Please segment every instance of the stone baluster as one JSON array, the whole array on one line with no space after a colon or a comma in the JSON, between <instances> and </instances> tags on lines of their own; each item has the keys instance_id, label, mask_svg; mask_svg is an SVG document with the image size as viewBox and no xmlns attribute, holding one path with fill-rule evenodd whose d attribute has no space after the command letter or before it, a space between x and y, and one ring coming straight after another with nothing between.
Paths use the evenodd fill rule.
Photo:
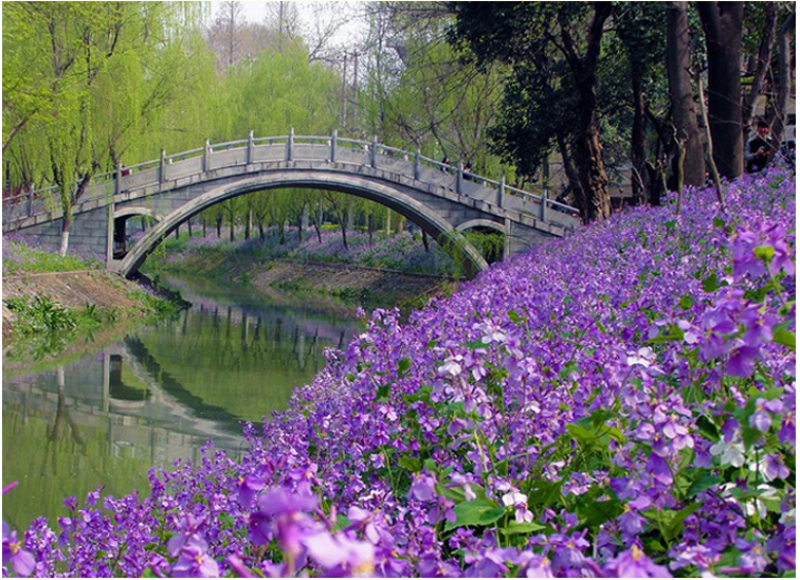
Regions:
<instances>
[{"instance_id":1,"label":"stone baluster","mask_svg":"<svg viewBox=\"0 0 800 580\"><path fill-rule=\"evenodd\" d=\"M456 178L456 190L458 194L462 193L463 184L464 170L463 160L459 160Z\"/></svg>"},{"instance_id":2,"label":"stone baluster","mask_svg":"<svg viewBox=\"0 0 800 580\"><path fill-rule=\"evenodd\" d=\"M254 163L254 132L252 129L249 133L248 138L246 160L247 165Z\"/></svg>"},{"instance_id":3,"label":"stone baluster","mask_svg":"<svg viewBox=\"0 0 800 580\"><path fill-rule=\"evenodd\" d=\"M336 163L337 159L336 158L337 146L338 134L338 130L334 129L332 133L331 143L330 158L331 163Z\"/></svg>"},{"instance_id":4,"label":"stone baluster","mask_svg":"<svg viewBox=\"0 0 800 580\"><path fill-rule=\"evenodd\" d=\"M420 148L417 148L415 153L414 164L414 180L420 180L421 172L421 153Z\"/></svg>"},{"instance_id":5,"label":"stone baluster","mask_svg":"<svg viewBox=\"0 0 800 580\"><path fill-rule=\"evenodd\" d=\"M497 197L497 203L498 207L502 208L503 207L506 183L506 179L504 174L502 174L498 184Z\"/></svg>"},{"instance_id":6,"label":"stone baluster","mask_svg":"<svg viewBox=\"0 0 800 580\"><path fill-rule=\"evenodd\" d=\"M294 152L294 129L290 128L289 136L288 137L287 142L286 161L288 162L293 160Z\"/></svg>"},{"instance_id":7,"label":"stone baluster","mask_svg":"<svg viewBox=\"0 0 800 580\"><path fill-rule=\"evenodd\" d=\"M371 168L377 168L378 143L377 136L374 134L371 147Z\"/></svg>"},{"instance_id":8,"label":"stone baluster","mask_svg":"<svg viewBox=\"0 0 800 580\"><path fill-rule=\"evenodd\" d=\"M115 195L119 195L122 190L121 182L122 176L122 164L118 162L115 175Z\"/></svg>"},{"instance_id":9,"label":"stone baluster","mask_svg":"<svg viewBox=\"0 0 800 580\"><path fill-rule=\"evenodd\" d=\"M163 184L166 180L166 156L165 151L162 147L160 156L159 177L159 182Z\"/></svg>"},{"instance_id":10,"label":"stone baluster","mask_svg":"<svg viewBox=\"0 0 800 580\"><path fill-rule=\"evenodd\" d=\"M542 174L543 182L540 203L540 218L542 222L547 222L547 207L549 187L549 157L544 159Z\"/></svg>"},{"instance_id":11,"label":"stone baluster","mask_svg":"<svg viewBox=\"0 0 800 580\"><path fill-rule=\"evenodd\" d=\"M209 142L208 138L205 142L205 145L203 159L203 171L206 172L210 170L210 166L211 158L210 160L211 152L210 140Z\"/></svg>"}]
</instances>

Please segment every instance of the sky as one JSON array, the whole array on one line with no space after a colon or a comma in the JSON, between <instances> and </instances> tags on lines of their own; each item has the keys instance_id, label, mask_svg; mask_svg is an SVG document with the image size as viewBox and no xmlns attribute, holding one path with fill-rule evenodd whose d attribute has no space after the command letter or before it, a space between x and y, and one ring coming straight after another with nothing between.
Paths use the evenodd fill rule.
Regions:
<instances>
[{"instance_id":1,"label":"sky","mask_svg":"<svg viewBox=\"0 0 800 580\"><path fill-rule=\"evenodd\" d=\"M249 0L241 1L244 13L244 17L249 21L259 23L263 21L267 12L267 6L271 2ZM359 20L354 19L349 23L342 27L333 38L333 44L342 44L351 39L356 35L360 33L363 26ZM309 5L313 2L292 2L298 5L298 9L301 17L306 23L310 20L312 15ZM221 8L223 3L222 1L211 1L211 18L213 19ZM315 2L321 4L345 4L341 1L336 2Z\"/></svg>"}]
</instances>

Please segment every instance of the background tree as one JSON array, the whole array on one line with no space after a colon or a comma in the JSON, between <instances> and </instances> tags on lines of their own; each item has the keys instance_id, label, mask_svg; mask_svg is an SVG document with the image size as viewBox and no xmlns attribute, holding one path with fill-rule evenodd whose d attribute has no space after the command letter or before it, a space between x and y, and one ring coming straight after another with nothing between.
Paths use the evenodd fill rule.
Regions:
<instances>
[{"instance_id":1,"label":"background tree","mask_svg":"<svg viewBox=\"0 0 800 580\"><path fill-rule=\"evenodd\" d=\"M671 112L677 138L684 143L685 159L682 170L685 184L699 186L704 184L706 179L705 156L701 134L698 124L698 112L694 99L691 76L692 65L688 3L683 1L672 1L667 4L666 36L667 42L667 66L671 104Z\"/></svg>"},{"instance_id":2,"label":"background tree","mask_svg":"<svg viewBox=\"0 0 800 580\"><path fill-rule=\"evenodd\" d=\"M744 171L744 143L742 131L742 98L740 78L741 72L741 51L744 10L744 2L725 1L723 2L700 2L696 4L705 34L708 59L708 110L711 135L714 142L714 159L722 176L732 179L739 176Z\"/></svg>"}]
</instances>

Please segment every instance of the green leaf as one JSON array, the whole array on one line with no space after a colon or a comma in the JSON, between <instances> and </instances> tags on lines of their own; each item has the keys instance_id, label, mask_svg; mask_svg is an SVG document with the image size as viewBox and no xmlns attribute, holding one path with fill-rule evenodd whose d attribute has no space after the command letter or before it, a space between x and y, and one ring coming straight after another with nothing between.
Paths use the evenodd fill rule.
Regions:
<instances>
[{"instance_id":1,"label":"green leaf","mask_svg":"<svg viewBox=\"0 0 800 580\"><path fill-rule=\"evenodd\" d=\"M796 337L795 333L784 328L777 328L773 328L773 342L784 346L793 352L796 352Z\"/></svg>"},{"instance_id":2,"label":"green leaf","mask_svg":"<svg viewBox=\"0 0 800 580\"><path fill-rule=\"evenodd\" d=\"M725 229L726 225L725 221L718 217L713 218L713 225L718 228Z\"/></svg>"},{"instance_id":3,"label":"green leaf","mask_svg":"<svg viewBox=\"0 0 800 580\"><path fill-rule=\"evenodd\" d=\"M391 383L387 383L382 385L377 389L376 393L375 400L387 399L389 395Z\"/></svg>"},{"instance_id":4,"label":"green leaf","mask_svg":"<svg viewBox=\"0 0 800 580\"><path fill-rule=\"evenodd\" d=\"M424 465L425 469L430 473L436 473L437 469L436 463L434 459L433 458L429 458L425 460Z\"/></svg>"},{"instance_id":5,"label":"green leaf","mask_svg":"<svg viewBox=\"0 0 800 580\"><path fill-rule=\"evenodd\" d=\"M695 302L691 295L687 293L680 298L679 305L683 310L690 310L693 306Z\"/></svg>"},{"instance_id":6,"label":"green leaf","mask_svg":"<svg viewBox=\"0 0 800 580\"><path fill-rule=\"evenodd\" d=\"M696 422L699 431L709 439L714 442L719 441L720 435L719 429L713 421L704 415L701 415Z\"/></svg>"},{"instance_id":7,"label":"green leaf","mask_svg":"<svg viewBox=\"0 0 800 580\"><path fill-rule=\"evenodd\" d=\"M465 526L487 526L492 524L501 518L505 513L505 509L499 506L494 502L483 499L476 499L471 501L462 503L455 506L454 511L456 517L456 521L452 523L449 521L445 527L445 531Z\"/></svg>"},{"instance_id":8,"label":"green leaf","mask_svg":"<svg viewBox=\"0 0 800 580\"><path fill-rule=\"evenodd\" d=\"M714 486L723 481L719 476L705 474L701 477L692 483L687 493L688 497L693 497Z\"/></svg>"},{"instance_id":9,"label":"green leaf","mask_svg":"<svg viewBox=\"0 0 800 580\"><path fill-rule=\"evenodd\" d=\"M337 516L335 524L333 527L333 532L339 531L348 527L352 524L350 521L345 515L340 513Z\"/></svg>"},{"instance_id":10,"label":"green leaf","mask_svg":"<svg viewBox=\"0 0 800 580\"><path fill-rule=\"evenodd\" d=\"M775 251L774 247L770 245L764 245L756 247L753 251L756 257L768 264L772 261Z\"/></svg>"},{"instance_id":11,"label":"green leaf","mask_svg":"<svg viewBox=\"0 0 800 580\"><path fill-rule=\"evenodd\" d=\"M527 534L545 529L545 526L536 523L530 522L519 523L515 521L509 523L508 527L500 530L502 534L506 535L521 534Z\"/></svg>"},{"instance_id":12,"label":"green leaf","mask_svg":"<svg viewBox=\"0 0 800 580\"><path fill-rule=\"evenodd\" d=\"M581 519L583 525L591 528L599 526L619 516L623 511L623 502L615 499L605 501L597 501L593 500L585 503L576 510Z\"/></svg>"},{"instance_id":13,"label":"green leaf","mask_svg":"<svg viewBox=\"0 0 800 580\"><path fill-rule=\"evenodd\" d=\"M701 502L696 502L691 504L679 511L675 512L665 530L667 540L672 541L680 532L687 517L693 513L704 504Z\"/></svg>"},{"instance_id":14,"label":"green leaf","mask_svg":"<svg viewBox=\"0 0 800 580\"><path fill-rule=\"evenodd\" d=\"M710 276L703 280L702 285L703 290L707 293L710 293L716 291L720 287L716 272Z\"/></svg>"},{"instance_id":15,"label":"green leaf","mask_svg":"<svg viewBox=\"0 0 800 580\"><path fill-rule=\"evenodd\" d=\"M398 362L397 377L400 378L410 369L410 360L407 358L403 358Z\"/></svg>"},{"instance_id":16,"label":"green leaf","mask_svg":"<svg viewBox=\"0 0 800 580\"><path fill-rule=\"evenodd\" d=\"M404 456L398 459L398 465L403 468L414 473L420 472L422 468L422 464L418 458L408 456Z\"/></svg>"},{"instance_id":17,"label":"green leaf","mask_svg":"<svg viewBox=\"0 0 800 580\"><path fill-rule=\"evenodd\" d=\"M481 348L485 348L486 346L487 345L482 342L482 340L477 340L466 343L465 346L472 350L475 350Z\"/></svg>"},{"instance_id":18,"label":"green leaf","mask_svg":"<svg viewBox=\"0 0 800 580\"><path fill-rule=\"evenodd\" d=\"M761 432L757 429L747 426L748 427L743 427L742 432L743 441L745 445L746 449L750 449L753 445L757 443L761 436Z\"/></svg>"},{"instance_id":19,"label":"green leaf","mask_svg":"<svg viewBox=\"0 0 800 580\"><path fill-rule=\"evenodd\" d=\"M512 310L507 313L510 320L516 324L521 325L528 321L526 318L521 316L515 311Z\"/></svg>"}]
</instances>

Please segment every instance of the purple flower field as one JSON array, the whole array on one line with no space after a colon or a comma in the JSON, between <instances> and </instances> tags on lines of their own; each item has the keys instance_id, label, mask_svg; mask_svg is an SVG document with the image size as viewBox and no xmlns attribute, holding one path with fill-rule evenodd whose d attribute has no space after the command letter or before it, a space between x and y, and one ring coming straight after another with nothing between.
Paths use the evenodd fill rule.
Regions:
<instances>
[{"instance_id":1,"label":"purple flower field","mask_svg":"<svg viewBox=\"0 0 800 580\"><path fill-rule=\"evenodd\" d=\"M447 299L435 299L401 326L397 312L375 310L366 330L344 352L328 351L328 366L311 384L297 390L287 411L260 427L245 426L252 449L237 461L208 445L203 463L151 470L151 491L116 499L95 491L82 501L67 499L72 515L55 522L36 520L26 531L3 530L3 566L10 576L304 576L543 577L794 576L795 567L795 176L775 168L766 174L745 177L727 186L727 214L718 213L713 191L687 192L681 217L670 208L638 207L499 263ZM27 491L19 486L3 498L7 503Z\"/></svg>"}]
</instances>

